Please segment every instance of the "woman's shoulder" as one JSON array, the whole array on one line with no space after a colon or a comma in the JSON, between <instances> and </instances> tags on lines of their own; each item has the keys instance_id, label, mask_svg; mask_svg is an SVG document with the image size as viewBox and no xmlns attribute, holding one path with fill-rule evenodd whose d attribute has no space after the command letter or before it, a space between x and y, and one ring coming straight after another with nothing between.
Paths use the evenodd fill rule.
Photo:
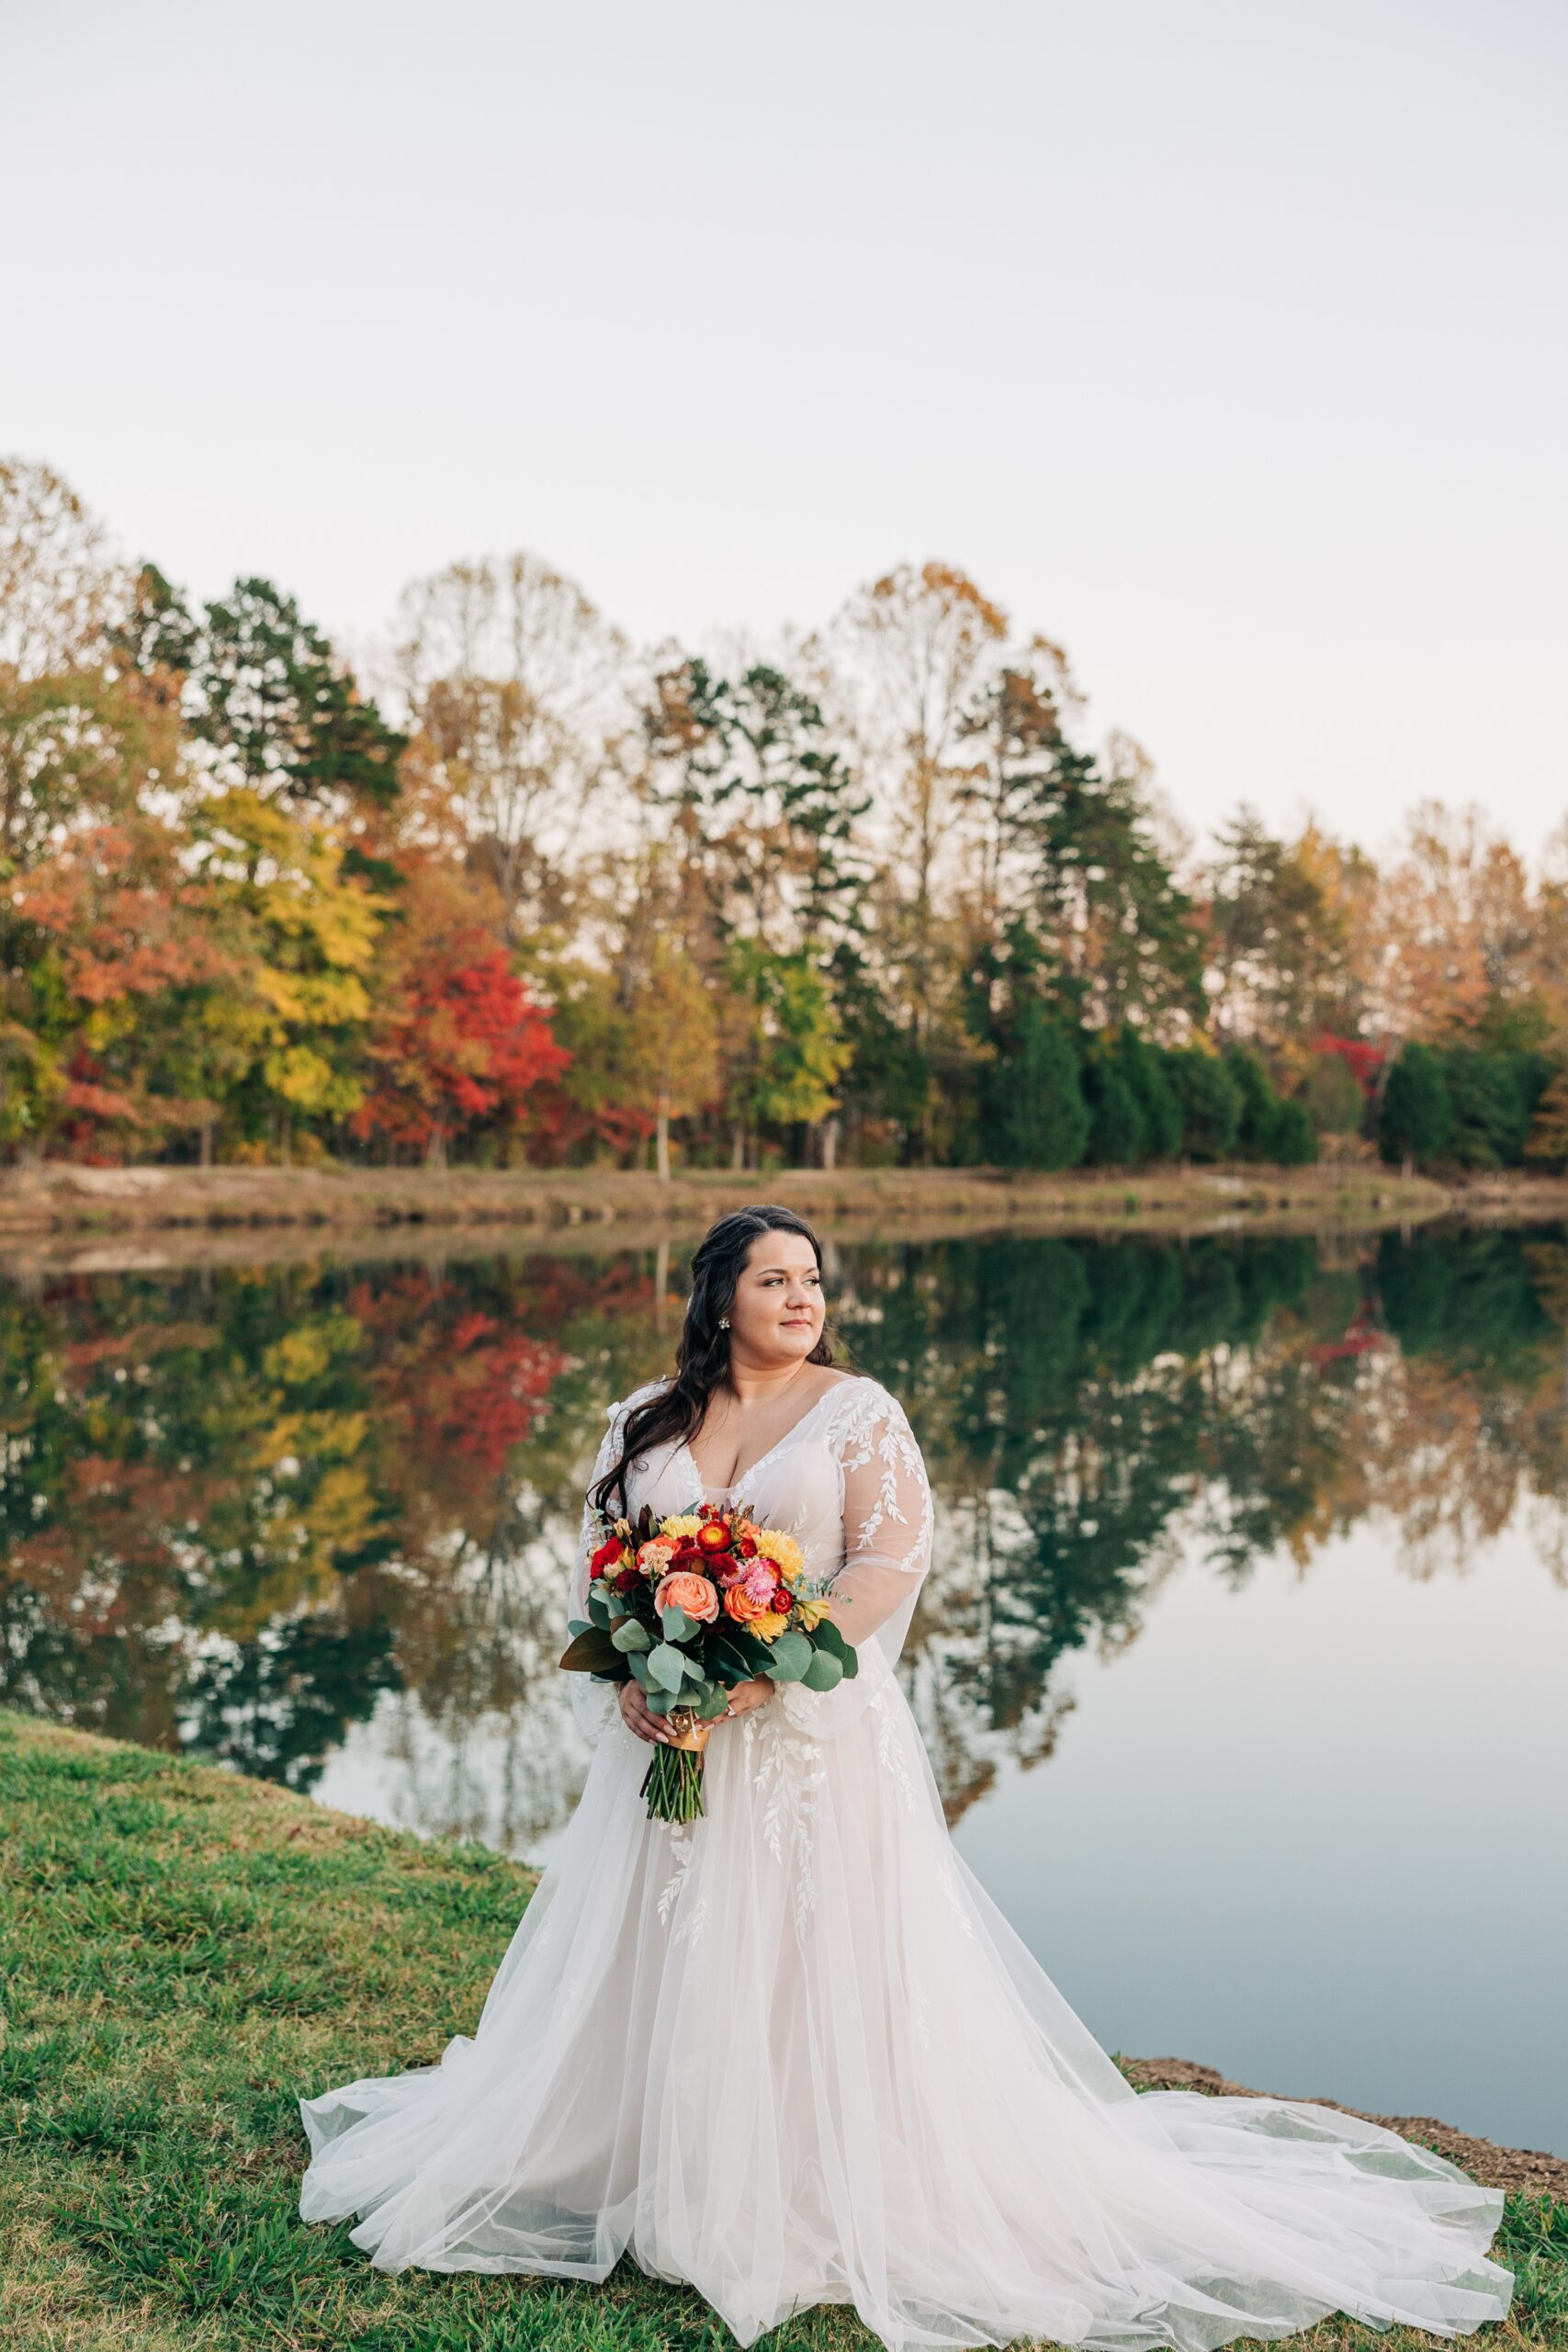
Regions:
<instances>
[{"instance_id":1,"label":"woman's shoulder","mask_svg":"<svg viewBox=\"0 0 1568 2352\"><path fill-rule=\"evenodd\" d=\"M623 1397L610 1402L605 1408L607 1419L612 1426L664 1392L671 1385L671 1375L665 1374L642 1384L629 1392Z\"/></svg>"},{"instance_id":2,"label":"woman's shoulder","mask_svg":"<svg viewBox=\"0 0 1568 2352\"><path fill-rule=\"evenodd\" d=\"M884 1384L871 1375L842 1370L824 1394L824 1401L831 1399L828 1408L829 1430L840 1436L874 1427L878 1422L904 1423L906 1416L898 1399Z\"/></svg>"}]
</instances>

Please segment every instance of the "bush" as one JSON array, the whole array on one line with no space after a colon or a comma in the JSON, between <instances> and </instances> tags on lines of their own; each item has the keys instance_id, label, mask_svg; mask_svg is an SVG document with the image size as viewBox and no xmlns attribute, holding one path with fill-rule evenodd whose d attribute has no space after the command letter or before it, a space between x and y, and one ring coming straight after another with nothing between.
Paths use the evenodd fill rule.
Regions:
<instances>
[{"instance_id":1,"label":"bush","mask_svg":"<svg viewBox=\"0 0 1568 2352\"><path fill-rule=\"evenodd\" d=\"M1315 1056L1301 1097L1319 1134L1347 1135L1358 1132L1362 1125L1366 1099L1353 1069L1343 1056L1332 1052Z\"/></svg>"},{"instance_id":2,"label":"bush","mask_svg":"<svg viewBox=\"0 0 1568 2352\"><path fill-rule=\"evenodd\" d=\"M1560 1170L1568 1166L1568 1070L1560 1071L1549 1080L1538 1102L1525 1148L1525 1159L1529 1163Z\"/></svg>"},{"instance_id":3,"label":"bush","mask_svg":"<svg viewBox=\"0 0 1568 2352\"><path fill-rule=\"evenodd\" d=\"M1307 1105L1299 1098L1282 1098L1276 1101L1269 1156L1278 1165L1288 1167L1312 1165L1318 1157L1317 1134Z\"/></svg>"}]
</instances>

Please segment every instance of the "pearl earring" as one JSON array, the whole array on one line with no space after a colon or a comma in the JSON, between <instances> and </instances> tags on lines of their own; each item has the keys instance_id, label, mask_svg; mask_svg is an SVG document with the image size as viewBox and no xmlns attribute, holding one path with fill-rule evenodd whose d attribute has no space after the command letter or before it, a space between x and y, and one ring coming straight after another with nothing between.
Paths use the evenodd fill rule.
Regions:
<instances>
[{"instance_id":1,"label":"pearl earring","mask_svg":"<svg viewBox=\"0 0 1568 2352\"><path fill-rule=\"evenodd\" d=\"M720 1323L719 1328L727 1331L730 1327L730 1320L728 1317L720 1317Z\"/></svg>"}]
</instances>

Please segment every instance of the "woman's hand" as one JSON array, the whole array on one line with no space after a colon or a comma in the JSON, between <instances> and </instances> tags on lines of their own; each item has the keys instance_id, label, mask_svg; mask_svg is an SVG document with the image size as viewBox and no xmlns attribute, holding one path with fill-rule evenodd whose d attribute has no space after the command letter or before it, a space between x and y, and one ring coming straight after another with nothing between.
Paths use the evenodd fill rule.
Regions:
<instances>
[{"instance_id":1,"label":"woman's hand","mask_svg":"<svg viewBox=\"0 0 1568 2352\"><path fill-rule=\"evenodd\" d=\"M649 1712L641 1688L634 1679L628 1679L620 1685L618 1704L623 1720L628 1729L639 1739L655 1744L669 1744L670 1734L664 1720Z\"/></svg>"},{"instance_id":2,"label":"woman's hand","mask_svg":"<svg viewBox=\"0 0 1568 2352\"><path fill-rule=\"evenodd\" d=\"M641 1687L630 1679L619 1686L618 1703L623 1721L637 1737L651 1744L669 1744L671 1736L665 1719L649 1712ZM773 1693L774 1686L771 1678L764 1674L739 1685L730 1691L728 1714L739 1716L764 1703Z\"/></svg>"}]
</instances>

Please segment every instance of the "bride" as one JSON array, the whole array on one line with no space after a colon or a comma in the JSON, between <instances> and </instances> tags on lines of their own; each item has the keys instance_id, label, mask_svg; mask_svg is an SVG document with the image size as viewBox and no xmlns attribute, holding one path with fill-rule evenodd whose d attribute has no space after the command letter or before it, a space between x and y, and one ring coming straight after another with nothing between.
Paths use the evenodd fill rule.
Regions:
<instances>
[{"instance_id":1,"label":"bride","mask_svg":"<svg viewBox=\"0 0 1568 2352\"><path fill-rule=\"evenodd\" d=\"M848 2301L888 2347L1001 2346L1021 2336L1077 2346L1201 2347L1296 2332L1332 2312L1454 2335L1506 2314L1512 2279L1486 2255L1504 2201L1441 2159L1371 2123L1292 2100L1133 2093L955 1854L919 1736L894 1670L932 1546L932 1506L919 1451L899 1404L878 1383L835 1368L825 1339L819 1248L807 1227L786 1210L761 1206L720 1217L696 1253L676 1374L611 1407L589 1499L613 1514L732 1503L797 1537L816 1575L839 1567L835 1616L861 1656L859 1675L822 1695L761 1678L738 1689L705 1752L705 1816L678 1827L647 1819L642 1744L668 1736L636 1686L572 1676L574 1706L597 1748L581 1803L498 1970L474 2037L453 2040L436 2067L350 2085L301 2103L312 2151L299 2205L307 2221L360 2217L352 2237L378 2265L604 2278L627 2249L647 2273L697 2287L743 2345L816 2302ZM570 1613L584 1616L590 1521L584 1520Z\"/></svg>"}]
</instances>

